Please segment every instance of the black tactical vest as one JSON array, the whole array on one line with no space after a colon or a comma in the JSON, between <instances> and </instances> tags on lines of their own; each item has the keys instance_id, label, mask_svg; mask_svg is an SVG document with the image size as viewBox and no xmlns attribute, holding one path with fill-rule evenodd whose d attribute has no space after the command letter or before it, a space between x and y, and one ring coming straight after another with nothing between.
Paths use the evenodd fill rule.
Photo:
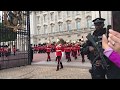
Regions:
<instances>
[{"instance_id":1,"label":"black tactical vest","mask_svg":"<svg viewBox=\"0 0 120 90\"><path fill-rule=\"evenodd\" d=\"M110 79L120 79L120 68L118 67L112 62L107 58L106 57L106 61L108 65L108 68L106 72L107 74L107 78ZM99 39L98 42L100 42L102 44L101 40L102 42L102 35L106 33L106 30L103 30L103 32L97 31L96 30L93 34Z\"/></svg>"}]
</instances>

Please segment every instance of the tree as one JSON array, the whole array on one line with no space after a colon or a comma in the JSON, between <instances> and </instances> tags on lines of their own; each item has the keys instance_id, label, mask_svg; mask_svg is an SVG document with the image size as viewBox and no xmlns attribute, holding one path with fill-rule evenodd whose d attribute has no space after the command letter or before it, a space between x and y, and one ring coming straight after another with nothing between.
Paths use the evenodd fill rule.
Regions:
<instances>
[{"instance_id":1,"label":"tree","mask_svg":"<svg viewBox=\"0 0 120 90\"><path fill-rule=\"evenodd\" d=\"M13 28L9 28L5 27L1 22L0 25L0 42L14 41L17 37L17 32L15 32L14 33Z\"/></svg>"}]
</instances>

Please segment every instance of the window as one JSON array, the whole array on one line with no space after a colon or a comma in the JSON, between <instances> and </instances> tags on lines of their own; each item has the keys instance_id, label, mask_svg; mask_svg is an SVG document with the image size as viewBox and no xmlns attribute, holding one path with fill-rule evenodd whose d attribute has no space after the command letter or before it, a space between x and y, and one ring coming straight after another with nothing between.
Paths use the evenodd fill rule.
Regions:
<instances>
[{"instance_id":1,"label":"window","mask_svg":"<svg viewBox=\"0 0 120 90\"><path fill-rule=\"evenodd\" d=\"M87 17L87 28L91 28L92 24L92 22L91 17Z\"/></svg>"},{"instance_id":2,"label":"window","mask_svg":"<svg viewBox=\"0 0 120 90\"><path fill-rule=\"evenodd\" d=\"M61 11L58 11L58 19L61 19Z\"/></svg>"},{"instance_id":3,"label":"window","mask_svg":"<svg viewBox=\"0 0 120 90\"><path fill-rule=\"evenodd\" d=\"M92 11L86 11L86 13L90 13Z\"/></svg>"},{"instance_id":4,"label":"window","mask_svg":"<svg viewBox=\"0 0 120 90\"><path fill-rule=\"evenodd\" d=\"M44 24L46 22L47 18L46 19L46 14L44 14Z\"/></svg>"},{"instance_id":5,"label":"window","mask_svg":"<svg viewBox=\"0 0 120 90\"><path fill-rule=\"evenodd\" d=\"M55 32L54 31L54 27L52 23L51 25L51 33Z\"/></svg>"},{"instance_id":6,"label":"window","mask_svg":"<svg viewBox=\"0 0 120 90\"><path fill-rule=\"evenodd\" d=\"M58 24L59 28L59 31L62 31L62 28L61 24Z\"/></svg>"},{"instance_id":7,"label":"window","mask_svg":"<svg viewBox=\"0 0 120 90\"><path fill-rule=\"evenodd\" d=\"M69 22L67 22L67 30L70 31L71 29L71 23Z\"/></svg>"},{"instance_id":8,"label":"window","mask_svg":"<svg viewBox=\"0 0 120 90\"><path fill-rule=\"evenodd\" d=\"M76 26L77 30L80 30L80 21L76 21Z\"/></svg>"},{"instance_id":9,"label":"window","mask_svg":"<svg viewBox=\"0 0 120 90\"><path fill-rule=\"evenodd\" d=\"M37 33L39 36L40 32L40 28L42 27L38 26L37 27Z\"/></svg>"},{"instance_id":10,"label":"window","mask_svg":"<svg viewBox=\"0 0 120 90\"><path fill-rule=\"evenodd\" d=\"M67 17L71 16L70 15L70 11L67 11Z\"/></svg>"},{"instance_id":11,"label":"window","mask_svg":"<svg viewBox=\"0 0 120 90\"><path fill-rule=\"evenodd\" d=\"M68 35L68 39L69 38L72 36Z\"/></svg>"},{"instance_id":12,"label":"window","mask_svg":"<svg viewBox=\"0 0 120 90\"><path fill-rule=\"evenodd\" d=\"M51 21L55 20L54 19L54 12L50 13L51 15Z\"/></svg>"},{"instance_id":13,"label":"window","mask_svg":"<svg viewBox=\"0 0 120 90\"><path fill-rule=\"evenodd\" d=\"M37 16L37 21L39 25L40 23L40 16Z\"/></svg>"},{"instance_id":14,"label":"window","mask_svg":"<svg viewBox=\"0 0 120 90\"><path fill-rule=\"evenodd\" d=\"M40 28L38 28L38 36L40 33Z\"/></svg>"},{"instance_id":15,"label":"window","mask_svg":"<svg viewBox=\"0 0 120 90\"><path fill-rule=\"evenodd\" d=\"M76 11L72 11L72 17L74 17L74 12Z\"/></svg>"},{"instance_id":16,"label":"window","mask_svg":"<svg viewBox=\"0 0 120 90\"><path fill-rule=\"evenodd\" d=\"M47 25L44 25L44 34L48 33L47 32Z\"/></svg>"},{"instance_id":17,"label":"window","mask_svg":"<svg viewBox=\"0 0 120 90\"><path fill-rule=\"evenodd\" d=\"M76 15L79 15L80 13L80 11L76 11Z\"/></svg>"}]
</instances>

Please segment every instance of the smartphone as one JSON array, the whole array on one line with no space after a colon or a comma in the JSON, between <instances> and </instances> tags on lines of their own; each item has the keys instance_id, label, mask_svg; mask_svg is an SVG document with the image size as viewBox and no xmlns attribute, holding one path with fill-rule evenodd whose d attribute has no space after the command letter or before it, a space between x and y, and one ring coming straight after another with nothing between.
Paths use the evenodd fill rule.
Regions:
<instances>
[{"instance_id":1,"label":"smartphone","mask_svg":"<svg viewBox=\"0 0 120 90\"><path fill-rule=\"evenodd\" d=\"M112 20L111 26L112 24L112 29L118 32L120 32L120 11L112 11L111 13L112 17L112 18L111 22Z\"/></svg>"}]
</instances>

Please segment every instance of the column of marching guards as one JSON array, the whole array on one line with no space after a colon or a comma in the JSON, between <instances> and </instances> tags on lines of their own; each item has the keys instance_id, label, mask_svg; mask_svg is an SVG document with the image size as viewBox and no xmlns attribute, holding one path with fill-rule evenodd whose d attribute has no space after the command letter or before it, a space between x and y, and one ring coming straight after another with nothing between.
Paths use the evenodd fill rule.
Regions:
<instances>
[{"instance_id":1,"label":"column of marching guards","mask_svg":"<svg viewBox=\"0 0 120 90\"><path fill-rule=\"evenodd\" d=\"M71 61L71 57L73 57L75 61L76 60L77 60L79 55L80 57L81 55L82 61L83 64L85 61L84 56L85 55L80 52L82 44L81 46L81 43L75 42L77 43L72 43L68 42L64 44L62 44L62 46L64 49L64 51L63 51L65 55L65 60L66 58L67 62L70 62ZM46 61L51 61L50 53L56 52L57 46L58 45L56 41L56 43L47 43L35 45L36 44L32 45L33 52L34 54L38 53L39 54L43 53L47 53L47 57ZM57 57L56 60L54 61L57 61Z\"/></svg>"}]
</instances>

